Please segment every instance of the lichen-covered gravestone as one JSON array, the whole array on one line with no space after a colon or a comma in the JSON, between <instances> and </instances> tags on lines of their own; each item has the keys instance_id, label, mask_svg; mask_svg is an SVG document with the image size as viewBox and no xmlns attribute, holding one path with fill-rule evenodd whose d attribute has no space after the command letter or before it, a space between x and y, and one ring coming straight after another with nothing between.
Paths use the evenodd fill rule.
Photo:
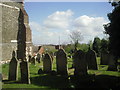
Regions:
<instances>
[{"instance_id":1,"label":"lichen-covered gravestone","mask_svg":"<svg viewBox=\"0 0 120 90\"><path fill-rule=\"evenodd\" d=\"M15 81L17 80L18 76L18 62L16 58L15 57L15 51L13 51L12 56L12 58L9 65L9 73L8 80Z\"/></svg>"},{"instance_id":2,"label":"lichen-covered gravestone","mask_svg":"<svg viewBox=\"0 0 120 90\"><path fill-rule=\"evenodd\" d=\"M75 70L74 71L74 75L78 76L81 75L87 75L87 64L85 56L85 53L83 51L79 50L75 53L74 57L74 61L72 62L74 62L74 66Z\"/></svg>"},{"instance_id":3,"label":"lichen-covered gravestone","mask_svg":"<svg viewBox=\"0 0 120 90\"><path fill-rule=\"evenodd\" d=\"M65 51L63 49L59 49L57 53L56 54L56 62L57 68L56 66L57 70L57 73L63 75L68 75L67 70L67 57Z\"/></svg>"},{"instance_id":4,"label":"lichen-covered gravestone","mask_svg":"<svg viewBox=\"0 0 120 90\"><path fill-rule=\"evenodd\" d=\"M21 82L23 83L30 84L30 78L29 71L29 67L28 62L24 61L23 60L20 64L21 74Z\"/></svg>"},{"instance_id":5,"label":"lichen-covered gravestone","mask_svg":"<svg viewBox=\"0 0 120 90\"><path fill-rule=\"evenodd\" d=\"M97 70L98 69L97 66L96 55L95 51L91 50L88 50L87 54L86 52L86 57L88 68L89 69L93 70Z\"/></svg>"},{"instance_id":6,"label":"lichen-covered gravestone","mask_svg":"<svg viewBox=\"0 0 120 90\"><path fill-rule=\"evenodd\" d=\"M51 56L47 53L46 53L43 59L43 72L48 73L50 73L52 70L52 61Z\"/></svg>"}]
</instances>

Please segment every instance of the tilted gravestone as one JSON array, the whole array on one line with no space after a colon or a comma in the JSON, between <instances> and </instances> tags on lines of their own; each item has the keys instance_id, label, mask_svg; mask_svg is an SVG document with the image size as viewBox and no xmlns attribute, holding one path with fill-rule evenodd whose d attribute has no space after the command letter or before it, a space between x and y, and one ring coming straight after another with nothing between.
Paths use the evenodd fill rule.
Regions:
<instances>
[{"instance_id":1,"label":"tilted gravestone","mask_svg":"<svg viewBox=\"0 0 120 90\"><path fill-rule=\"evenodd\" d=\"M89 69L93 70L97 70L98 69L97 66L96 55L95 51L91 50L88 50L87 54L86 52L86 57L88 68Z\"/></svg>"},{"instance_id":2,"label":"tilted gravestone","mask_svg":"<svg viewBox=\"0 0 120 90\"><path fill-rule=\"evenodd\" d=\"M75 53L75 54L73 58L74 58L74 62L73 60L74 64L75 71L74 69L74 75L78 76L81 75L87 75L87 64L85 56L85 53L83 51L79 50Z\"/></svg>"},{"instance_id":3,"label":"tilted gravestone","mask_svg":"<svg viewBox=\"0 0 120 90\"><path fill-rule=\"evenodd\" d=\"M16 58L15 57L15 51L13 51L12 58L9 65L9 75L8 80L15 81L17 80L18 76L18 62Z\"/></svg>"},{"instance_id":4,"label":"tilted gravestone","mask_svg":"<svg viewBox=\"0 0 120 90\"><path fill-rule=\"evenodd\" d=\"M23 83L30 84L30 78L29 71L29 67L28 62L24 61L23 60L20 64L21 76L21 82Z\"/></svg>"},{"instance_id":5,"label":"tilted gravestone","mask_svg":"<svg viewBox=\"0 0 120 90\"><path fill-rule=\"evenodd\" d=\"M103 65L108 65L109 63L109 53L102 52L100 58L100 64Z\"/></svg>"},{"instance_id":6,"label":"tilted gravestone","mask_svg":"<svg viewBox=\"0 0 120 90\"><path fill-rule=\"evenodd\" d=\"M56 54L56 64L57 68L56 66L57 70L57 73L63 75L68 75L67 68L67 57L65 51L63 49L59 49L57 53Z\"/></svg>"},{"instance_id":7,"label":"tilted gravestone","mask_svg":"<svg viewBox=\"0 0 120 90\"><path fill-rule=\"evenodd\" d=\"M51 56L47 53L46 53L43 59L43 72L48 73L50 73L52 70L52 61Z\"/></svg>"}]
</instances>

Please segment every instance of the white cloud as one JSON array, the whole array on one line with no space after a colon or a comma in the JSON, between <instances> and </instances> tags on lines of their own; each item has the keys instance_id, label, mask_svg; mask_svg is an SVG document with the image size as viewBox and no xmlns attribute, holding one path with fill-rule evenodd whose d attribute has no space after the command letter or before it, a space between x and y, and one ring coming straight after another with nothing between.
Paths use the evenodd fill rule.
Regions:
<instances>
[{"instance_id":1,"label":"white cloud","mask_svg":"<svg viewBox=\"0 0 120 90\"><path fill-rule=\"evenodd\" d=\"M108 23L103 17L91 17L86 15L82 15L84 16L81 16L75 19L73 25L74 23L74 30L79 30L83 36L84 37L84 41L82 42L88 42L89 40L93 40L93 38L97 36L101 38L105 37L104 36L103 31L104 31L103 24Z\"/></svg>"},{"instance_id":2,"label":"white cloud","mask_svg":"<svg viewBox=\"0 0 120 90\"><path fill-rule=\"evenodd\" d=\"M84 27L89 25L87 24L90 24L93 20L94 18L93 17L89 17L85 15L84 15L82 16L81 16L75 19L74 22L75 26L78 27Z\"/></svg>"},{"instance_id":3,"label":"white cloud","mask_svg":"<svg viewBox=\"0 0 120 90\"><path fill-rule=\"evenodd\" d=\"M30 22L29 24L32 31L32 39L34 44L52 44L50 43L58 44L58 41L60 33L54 32L51 30L50 30L44 26L41 26L39 23L35 22Z\"/></svg>"},{"instance_id":4,"label":"white cloud","mask_svg":"<svg viewBox=\"0 0 120 90\"><path fill-rule=\"evenodd\" d=\"M73 14L74 13L70 10L66 10L68 11L57 11L54 13L48 16L46 20L44 21L44 25L49 28L54 28L65 29L69 27L71 18Z\"/></svg>"},{"instance_id":5,"label":"white cloud","mask_svg":"<svg viewBox=\"0 0 120 90\"><path fill-rule=\"evenodd\" d=\"M39 23L35 22L30 22L29 24L31 29L35 31L41 31L42 29L42 28Z\"/></svg>"},{"instance_id":6,"label":"white cloud","mask_svg":"<svg viewBox=\"0 0 120 90\"><path fill-rule=\"evenodd\" d=\"M60 35L61 43L65 42L69 42L71 41L69 36L71 32L71 31L76 30L80 31L83 37L84 38L82 42L85 43L86 43L90 40L93 40L95 36L97 36L101 38L105 37L104 36L103 31L104 31L103 24L108 23L104 18L105 17L91 17L86 15L80 16L74 19L73 20L73 16L74 12L70 10L66 10L68 11L57 11L50 15L43 21L43 25L38 24L40 23L34 22L30 22L30 26L32 30L33 39L33 43L37 44L41 43L39 44L58 44L59 38Z\"/></svg>"}]
</instances>

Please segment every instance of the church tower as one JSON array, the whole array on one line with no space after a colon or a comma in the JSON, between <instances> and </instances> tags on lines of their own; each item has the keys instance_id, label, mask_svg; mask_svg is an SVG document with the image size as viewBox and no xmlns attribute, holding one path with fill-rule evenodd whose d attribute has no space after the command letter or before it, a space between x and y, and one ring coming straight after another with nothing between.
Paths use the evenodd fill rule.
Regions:
<instances>
[{"instance_id":1,"label":"church tower","mask_svg":"<svg viewBox=\"0 0 120 90\"><path fill-rule=\"evenodd\" d=\"M25 59L26 56L30 54L31 56L32 54L32 41L31 30L29 24L29 18L24 8L24 4L23 0L20 1L22 2L14 2L17 0L11 0L11 2L0 2L0 7L2 7L2 10L0 12L2 19L0 22L1 23L2 23L1 29L0 29L2 41L1 40L0 44L2 48L0 48L2 52L2 60L10 60L12 56L12 52L15 51L16 53L16 58L19 59Z\"/></svg>"}]
</instances>

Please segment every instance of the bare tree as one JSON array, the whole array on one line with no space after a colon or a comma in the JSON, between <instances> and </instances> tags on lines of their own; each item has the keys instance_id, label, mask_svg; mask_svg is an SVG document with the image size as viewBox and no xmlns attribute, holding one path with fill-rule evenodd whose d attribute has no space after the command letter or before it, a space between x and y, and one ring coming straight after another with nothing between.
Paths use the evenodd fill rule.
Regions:
<instances>
[{"instance_id":1,"label":"bare tree","mask_svg":"<svg viewBox=\"0 0 120 90\"><path fill-rule=\"evenodd\" d=\"M70 37L74 43L75 45L75 50L77 50L78 41L79 42L83 40L83 38L80 31L79 30L75 30L70 33Z\"/></svg>"},{"instance_id":2,"label":"bare tree","mask_svg":"<svg viewBox=\"0 0 120 90\"><path fill-rule=\"evenodd\" d=\"M80 32L81 31L75 30L71 32L70 37L74 43L78 41L79 42L80 40L81 42L83 38Z\"/></svg>"}]
</instances>

